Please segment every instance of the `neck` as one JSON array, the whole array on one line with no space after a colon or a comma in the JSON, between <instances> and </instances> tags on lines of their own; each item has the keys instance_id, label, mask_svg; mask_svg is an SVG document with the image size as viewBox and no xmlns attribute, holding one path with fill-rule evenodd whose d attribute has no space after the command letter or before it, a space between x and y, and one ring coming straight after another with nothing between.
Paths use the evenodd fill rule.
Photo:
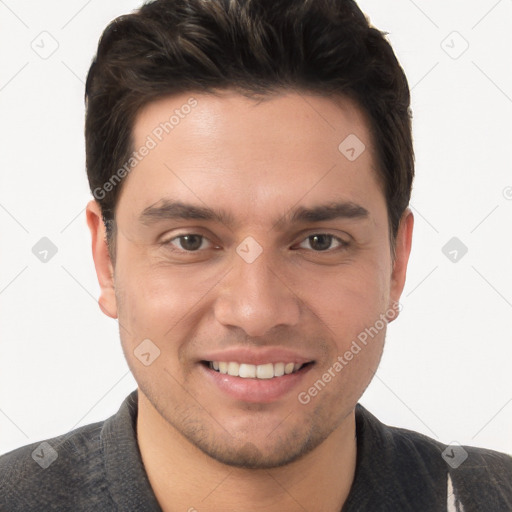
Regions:
<instances>
[{"instance_id":1,"label":"neck","mask_svg":"<svg viewBox=\"0 0 512 512\"><path fill-rule=\"evenodd\" d=\"M193 445L163 419L139 389L137 428L137 436L143 462L153 491L163 511L213 512L220 510L243 510L247 512L265 511L270 512L291 512L309 510L321 510L327 512L339 512L348 495L353 480L356 462L355 417L353 410L320 446L300 459L283 467L253 470L228 466L209 457Z\"/></svg>"}]
</instances>

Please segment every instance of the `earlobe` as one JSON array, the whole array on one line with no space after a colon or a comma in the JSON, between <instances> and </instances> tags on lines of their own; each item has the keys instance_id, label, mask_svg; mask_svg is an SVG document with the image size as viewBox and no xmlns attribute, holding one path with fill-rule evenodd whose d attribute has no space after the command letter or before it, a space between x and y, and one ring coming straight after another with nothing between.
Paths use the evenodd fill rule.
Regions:
<instances>
[{"instance_id":1,"label":"earlobe","mask_svg":"<svg viewBox=\"0 0 512 512\"><path fill-rule=\"evenodd\" d=\"M414 221L414 217L410 208L406 208L401 218L397 234L395 246L395 258L393 264L391 278L390 299L389 308L397 312L389 321L394 320L398 315L399 310L397 306L405 284L407 268L412 244L412 238Z\"/></svg>"},{"instance_id":2,"label":"earlobe","mask_svg":"<svg viewBox=\"0 0 512 512\"><path fill-rule=\"evenodd\" d=\"M103 313L112 318L117 318L117 307L115 294L114 277L114 269L110 257L106 240L106 232L101 213L101 209L99 205L95 200L91 200L86 207L87 224L91 233L92 245L92 251L98 282L100 286L100 296L98 302Z\"/></svg>"}]
</instances>

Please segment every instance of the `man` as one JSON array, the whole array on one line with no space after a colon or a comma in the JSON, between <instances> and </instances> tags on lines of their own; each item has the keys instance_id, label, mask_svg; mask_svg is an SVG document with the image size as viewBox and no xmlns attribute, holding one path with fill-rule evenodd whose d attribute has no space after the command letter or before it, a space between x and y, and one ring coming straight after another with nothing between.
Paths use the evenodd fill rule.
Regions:
<instances>
[{"instance_id":1,"label":"man","mask_svg":"<svg viewBox=\"0 0 512 512\"><path fill-rule=\"evenodd\" d=\"M88 76L86 132L87 170L93 199L87 207L93 255L101 292L99 304L104 313L119 320L122 347L138 386L112 418L1 456L0 510L16 511L59 510L188 511L383 511L512 510L512 457L489 450L447 447L420 434L384 425L357 403L377 369L383 349L387 323L397 318L412 240L413 216L408 206L414 172L408 85L388 43L350 0L280 1L158 0L114 21L104 32Z\"/></svg>"}]
</instances>

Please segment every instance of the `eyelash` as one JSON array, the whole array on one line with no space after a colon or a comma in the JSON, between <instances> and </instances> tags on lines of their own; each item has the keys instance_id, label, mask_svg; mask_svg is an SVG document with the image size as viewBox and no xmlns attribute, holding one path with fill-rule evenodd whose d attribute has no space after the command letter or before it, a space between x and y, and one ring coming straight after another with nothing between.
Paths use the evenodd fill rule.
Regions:
<instances>
[{"instance_id":1,"label":"eyelash","mask_svg":"<svg viewBox=\"0 0 512 512\"><path fill-rule=\"evenodd\" d=\"M174 247L170 250L187 254L200 253L202 249L192 250L188 250L181 248L177 248L171 243L180 240L187 236L201 237L201 245L204 240L207 240L211 242L206 236L191 232L175 236L168 240L162 242L161 245L168 247ZM319 251L311 250L312 252L321 254L324 253L331 253L340 250L346 249L350 244L346 241L330 233L319 232L306 236L301 242L301 244L311 238L317 236L326 236L331 237L331 243L335 241L339 243L338 247Z\"/></svg>"}]
</instances>

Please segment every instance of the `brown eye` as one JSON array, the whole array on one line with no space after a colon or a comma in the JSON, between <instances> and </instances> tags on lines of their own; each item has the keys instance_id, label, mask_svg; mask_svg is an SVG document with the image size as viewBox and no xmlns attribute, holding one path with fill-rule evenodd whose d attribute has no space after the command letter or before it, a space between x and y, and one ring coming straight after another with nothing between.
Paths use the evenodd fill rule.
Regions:
<instances>
[{"instance_id":1,"label":"brown eye","mask_svg":"<svg viewBox=\"0 0 512 512\"><path fill-rule=\"evenodd\" d=\"M300 244L300 247L306 249L311 248L313 251L318 252L326 251L346 246L348 244L337 237L333 235L329 234L315 234L308 237ZM308 248L303 245L307 243L309 246ZM333 246L333 242L336 244Z\"/></svg>"},{"instance_id":2,"label":"brown eye","mask_svg":"<svg viewBox=\"0 0 512 512\"><path fill-rule=\"evenodd\" d=\"M191 252L196 251L201 248L205 239L202 235L191 234L177 236L168 242L168 243L179 249Z\"/></svg>"}]
</instances>

